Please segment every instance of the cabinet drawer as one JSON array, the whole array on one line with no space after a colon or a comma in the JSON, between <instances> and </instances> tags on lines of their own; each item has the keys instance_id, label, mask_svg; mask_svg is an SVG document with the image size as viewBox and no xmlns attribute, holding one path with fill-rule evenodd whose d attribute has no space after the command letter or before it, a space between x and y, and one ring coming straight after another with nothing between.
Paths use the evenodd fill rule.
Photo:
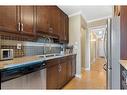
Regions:
<instances>
[{"instance_id":1,"label":"cabinet drawer","mask_svg":"<svg viewBox=\"0 0 127 95\"><path fill-rule=\"evenodd\" d=\"M60 59L56 58L58 59L52 59L47 61L46 64L47 62L47 67L50 67L56 65L60 63Z\"/></svg>"}]
</instances>

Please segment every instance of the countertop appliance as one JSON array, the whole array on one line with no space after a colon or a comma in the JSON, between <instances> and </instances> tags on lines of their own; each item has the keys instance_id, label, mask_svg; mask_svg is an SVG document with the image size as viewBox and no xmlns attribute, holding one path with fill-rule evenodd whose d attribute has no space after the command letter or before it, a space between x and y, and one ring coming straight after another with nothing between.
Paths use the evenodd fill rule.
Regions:
<instances>
[{"instance_id":1,"label":"countertop appliance","mask_svg":"<svg viewBox=\"0 0 127 95\"><path fill-rule=\"evenodd\" d=\"M46 89L46 63L43 61L39 61L35 62L27 64L16 66L4 69L1 70L1 89Z\"/></svg>"},{"instance_id":2,"label":"countertop appliance","mask_svg":"<svg viewBox=\"0 0 127 95\"><path fill-rule=\"evenodd\" d=\"M105 63L103 67L106 72L107 78L106 76L107 80L106 78L107 84L107 89L120 89L120 62L119 64L120 58L120 17L116 17L118 16L111 18L110 17L107 21L107 27L105 33L104 39L104 43L105 59Z\"/></svg>"},{"instance_id":3,"label":"countertop appliance","mask_svg":"<svg viewBox=\"0 0 127 95\"><path fill-rule=\"evenodd\" d=\"M70 45L65 47L65 52L64 50L65 54L73 53L73 45Z\"/></svg>"},{"instance_id":4,"label":"countertop appliance","mask_svg":"<svg viewBox=\"0 0 127 95\"><path fill-rule=\"evenodd\" d=\"M13 49L0 49L0 60L4 60L13 59Z\"/></svg>"}]
</instances>

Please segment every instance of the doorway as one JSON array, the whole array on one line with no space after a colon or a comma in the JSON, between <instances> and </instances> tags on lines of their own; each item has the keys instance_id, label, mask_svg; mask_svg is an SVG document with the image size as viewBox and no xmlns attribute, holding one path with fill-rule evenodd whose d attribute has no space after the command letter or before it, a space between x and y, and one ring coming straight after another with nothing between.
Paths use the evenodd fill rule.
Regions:
<instances>
[{"instance_id":1,"label":"doorway","mask_svg":"<svg viewBox=\"0 0 127 95\"><path fill-rule=\"evenodd\" d=\"M86 36L84 37L86 38L81 41L82 43L82 49L83 49L86 51L84 52L85 51L80 52L83 54L83 52L85 53L85 57L87 58L81 58L83 59L82 62L82 67L81 74L82 74L81 78L78 78L76 77L65 86L64 89L106 89L106 73L103 68L104 63L105 65L104 55L100 53L102 55L99 55L99 48L100 48L101 48L103 53L103 48L101 44L100 47L99 47L98 43L99 45L99 40L102 40L103 42L103 37L98 37L94 30L93 29L90 31L84 31L84 29L82 29L82 33L83 33L81 37L82 37ZM89 69L89 64L86 63L90 63L91 63ZM89 51L91 51L93 51L89 54ZM101 30L99 31L103 31L103 32L105 31ZM85 64L84 66L84 62L85 60ZM83 43L88 42L85 44ZM103 35L100 33L99 33L99 34ZM89 42L88 40L89 37ZM100 43L102 43L101 41ZM83 48L85 47L85 49ZM84 68L85 66L85 70ZM90 62L89 61L90 59ZM91 56L89 57L91 58L88 57Z\"/></svg>"},{"instance_id":2,"label":"doorway","mask_svg":"<svg viewBox=\"0 0 127 95\"><path fill-rule=\"evenodd\" d=\"M106 72L103 68L104 64L106 63L105 58L105 43L104 38L106 30L106 26L101 26L97 27L91 28L89 32L90 32L90 72L93 72L94 74L98 74L93 78L97 79L96 77L100 77L100 82L102 87L106 89Z\"/></svg>"}]
</instances>

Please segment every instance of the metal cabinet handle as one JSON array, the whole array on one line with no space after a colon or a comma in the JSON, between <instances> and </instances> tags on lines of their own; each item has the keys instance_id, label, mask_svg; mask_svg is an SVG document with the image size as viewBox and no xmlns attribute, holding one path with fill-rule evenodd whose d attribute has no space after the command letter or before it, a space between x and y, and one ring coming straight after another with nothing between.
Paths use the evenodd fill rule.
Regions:
<instances>
[{"instance_id":1,"label":"metal cabinet handle","mask_svg":"<svg viewBox=\"0 0 127 95\"><path fill-rule=\"evenodd\" d=\"M107 64L104 64L103 67L104 70L107 71Z\"/></svg>"},{"instance_id":2,"label":"metal cabinet handle","mask_svg":"<svg viewBox=\"0 0 127 95\"><path fill-rule=\"evenodd\" d=\"M50 33L53 33L51 32L53 31L49 30Z\"/></svg>"},{"instance_id":3,"label":"metal cabinet handle","mask_svg":"<svg viewBox=\"0 0 127 95\"><path fill-rule=\"evenodd\" d=\"M49 27L49 32L52 33L53 33L53 28L51 27Z\"/></svg>"},{"instance_id":4,"label":"metal cabinet handle","mask_svg":"<svg viewBox=\"0 0 127 95\"><path fill-rule=\"evenodd\" d=\"M21 25L21 31L25 31L23 29L23 22Z\"/></svg>"},{"instance_id":5,"label":"metal cabinet handle","mask_svg":"<svg viewBox=\"0 0 127 95\"><path fill-rule=\"evenodd\" d=\"M18 24L18 31L20 31L20 21Z\"/></svg>"},{"instance_id":6,"label":"metal cabinet handle","mask_svg":"<svg viewBox=\"0 0 127 95\"><path fill-rule=\"evenodd\" d=\"M113 70L112 69L110 66L109 68L107 64L105 64L104 63L103 68L105 71L109 70Z\"/></svg>"},{"instance_id":7,"label":"metal cabinet handle","mask_svg":"<svg viewBox=\"0 0 127 95\"><path fill-rule=\"evenodd\" d=\"M60 72L60 63L58 66L58 72Z\"/></svg>"},{"instance_id":8,"label":"metal cabinet handle","mask_svg":"<svg viewBox=\"0 0 127 95\"><path fill-rule=\"evenodd\" d=\"M60 73L62 68L60 64Z\"/></svg>"},{"instance_id":9,"label":"metal cabinet handle","mask_svg":"<svg viewBox=\"0 0 127 95\"><path fill-rule=\"evenodd\" d=\"M59 63L58 68L58 72L61 72L61 65Z\"/></svg>"}]
</instances>

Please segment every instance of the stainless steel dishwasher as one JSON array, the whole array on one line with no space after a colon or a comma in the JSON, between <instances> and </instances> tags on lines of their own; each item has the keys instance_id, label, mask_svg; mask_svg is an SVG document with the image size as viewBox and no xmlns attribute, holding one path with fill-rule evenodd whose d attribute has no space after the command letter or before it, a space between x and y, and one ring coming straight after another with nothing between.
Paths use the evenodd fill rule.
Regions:
<instances>
[{"instance_id":1,"label":"stainless steel dishwasher","mask_svg":"<svg viewBox=\"0 0 127 95\"><path fill-rule=\"evenodd\" d=\"M18 66L17 66L10 68L4 69L6 70L1 70L1 89L46 89L46 63L41 61L37 61L39 62L34 62L29 64Z\"/></svg>"}]
</instances>

